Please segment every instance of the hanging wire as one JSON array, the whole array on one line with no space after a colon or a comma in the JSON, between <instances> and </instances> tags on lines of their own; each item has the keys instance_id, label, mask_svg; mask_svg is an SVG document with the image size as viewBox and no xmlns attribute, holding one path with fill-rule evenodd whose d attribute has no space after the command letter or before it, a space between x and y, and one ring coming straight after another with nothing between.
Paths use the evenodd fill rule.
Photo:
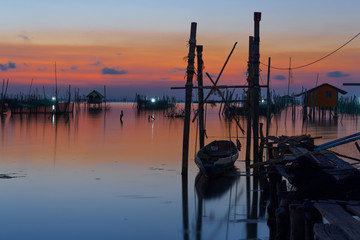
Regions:
<instances>
[{"instance_id":1,"label":"hanging wire","mask_svg":"<svg viewBox=\"0 0 360 240\"><path fill-rule=\"evenodd\" d=\"M332 55L347 45L356 38L360 35L360 33L359 33L342 45L336 49L324 56L316 60L306 64L290 68L286 68L270 66L270 68L276 69L279 70L287 70L298 69L306 67L314 64ZM267 66L268 68L268 65L264 63L260 62L261 64Z\"/></svg>"}]
</instances>

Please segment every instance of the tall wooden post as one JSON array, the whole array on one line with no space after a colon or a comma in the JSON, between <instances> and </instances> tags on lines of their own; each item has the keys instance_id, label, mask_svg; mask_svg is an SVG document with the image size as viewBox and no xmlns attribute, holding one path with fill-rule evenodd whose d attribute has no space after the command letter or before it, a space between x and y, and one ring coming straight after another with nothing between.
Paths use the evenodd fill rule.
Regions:
<instances>
[{"instance_id":1,"label":"tall wooden post","mask_svg":"<svg viewBox=\"0 0 360 240\"><path fill-rule=\"evenodd\" d=\"M192 21L191 26L189 45L188 61L187 72L187 81L185 85L186 92L185 101L185 113L184 120L183 143L182 166L182 175L187 177L188 171L188 160L189 140L190 124L191 106L192 94L194 69L195 48L196 46L196 31L197 23Z\"/></svg>"},{"instance_id":2,"label":"tall wooden post","mask_svg":"<svg viewBox=\"0 0 360 240\"><path fill-rule=\"evenodd\" d=\"M106 87L104 84L104 99L105 107L104 108L106 112Z\"/></svg>"},{"instance_id":3,"label":"tall wooden post","mask_svg":"<svg viewBox=\"0 0 360 240\"><path fill-rule=\"evenodd\" d=\"M260 94L259 77L260 52L259 48L260 42L260 28L261 12L255 12L254 15L254 53L253 66L254 70L253 79L253 131L253 163L257 163L259 159L258 153L259 149L258 150L259 141L258 143L259 137L259 98Z\"/></svg>"},{"instance_id":4,"label":"tall wooden post","mask_svg":"<svg viewBox=\"0 0 360 240\"><path fill-rule=\"evenodd\" d=\"M251 124L252 126L251 120L251 116L253 113L253 106L252 101L253 97L252 93L253 87L253 47L254 39L251 35L249 38L249 48L248 69L248 77L247 82L248 80L247 100L248 109L247 120L247 126L246 153L246 166L248 167L250 164L250 160L251 152L250 154L251 148Z\"/></svg>"},{"instance_id":5,"label":"tall wooden post","mask_svg":"<svg viewBox=\"0 0 360 240\"><path fill-rule=\"evenodd\" d=\"M57 74L56 61L55 63L55 99L56 97L55 104L55 112L58 112L58 91L57 78Z\"/></svg>"},{"instance_id":6,"label":"tall wooden post","mask_svg":"<svg viewBox=\"0 0 360 240\"><path fill-rule=\"evenodd\" d=\"M268 61L268 66L267 83L267 124L266 133L266 137L268 137L269 133L270 117L270 108L271 104L270 93L270 85L269 87L270 81L270 71L271 59L269 56Z\"/></svg>"},{"instance_id":7,"label":"tall wooden post","mask_svg":"<svg viewBox=\"0 0 360 240\"><path fill-rule=\"evenodd\" d=\"M270 92L270 73L271 59L269 56L268 61L268 66L267 83L267 114L266 135L266 139L267 137L266 144L268 141L269 132L270 122L270 109L271 105ZM269 160L269 148L265 148L267 149L266 154L266 160Z\"/></svg>"},{"instance_id":8,"label":"tall wooden post","mask_svg":"<svg viewBox=\"0 0 360 240\"><path fill-rule=\"evenodd\" d=\"M197 53L197 61L198 71L197 75L198 87L198 97L199 125L199 138L200 148L204 147L205 140L204 137L205 133L204 124L204 105L203 98L204 100L203 85L203 62L202 57L203 47L204 46L200 45L196 47Z\"/></svg>"}]
</instances>

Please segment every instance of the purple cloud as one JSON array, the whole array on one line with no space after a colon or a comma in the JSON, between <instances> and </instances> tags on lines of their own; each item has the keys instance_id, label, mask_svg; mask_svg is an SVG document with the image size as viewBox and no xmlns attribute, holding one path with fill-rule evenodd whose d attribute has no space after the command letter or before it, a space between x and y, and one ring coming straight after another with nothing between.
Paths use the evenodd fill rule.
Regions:
<instances>
[{"instance_id":1,"label":"purple cloud","mask_svg":"<svg viewBox=\"0 0 360 240\"><path fill-rule=\"evenodd\" d=\"M332 71L334 72L330 72L326 75L329 77L334 78L341 78L350 76L350 74L347 74L340 71Z\"/></svg>"},{"instance_id":2,"label":"purple cloud","mask_svg":"<svg viewBox=\"0 0 360 240\"><path fill-rule=\"evenodd\" d=\"M286 80L286 76L282 75L275 75L274 78L276 80Z\"/></svg>"},{"instance_id":3,"label":"purple cloud","mask_svg":"<svg viewBox=\"0 0 360 240\"><path fill-rule=\"evenodd\" d=\"M23 34L19 34L17 37L21 38L26 41L30 40L29 39L29 37Z\"/></svg>"},{"instance_id":4,"label":"purple cloud","mask_svg":"<svg viewBox=\"0 0 360 240\"><path fill-rule=\"evenodd\" d=\"M88 65L94 66L98 66L102 65L101 61L98 61L96 62Z\"/></svg>"},{"instance_id":5,"label":"purple cloud","mask_svg":"<svg viewBox=\"0 0 360 240\"><path fill-rule=\"evenodd\" d=\"M112 68L104 67L102 70L102 74L107 75L123 75L129 73L125 70L117 70L117 68Z\"/></svg>"}]
</instances>

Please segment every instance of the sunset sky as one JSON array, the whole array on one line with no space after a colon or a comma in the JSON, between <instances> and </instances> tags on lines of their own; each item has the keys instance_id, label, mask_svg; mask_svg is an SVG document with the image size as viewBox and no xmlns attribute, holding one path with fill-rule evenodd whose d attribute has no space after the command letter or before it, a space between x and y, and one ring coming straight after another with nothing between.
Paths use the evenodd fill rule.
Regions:
<instances>
[{"instance_id":1,"label":"sunset sky","mask_svg":"<svg viewBox=\"0 0 360 240\"><path fill-rule=\"evenodd\" d=\"M188 52L187 44L191 22L198 22L197 43L204 46L204 56L205 71L215 76L218 74L234 43L239 42L219 84L245 84L248 53L248 37L253 34L253 12L258 11L262 12L260 54L261 62L267 63L268 57L272 57L272 66L288 68L290 56L294 67L314 61L339 47L360 32L360 1L355 0L343 1L328 0L308 1L251 1L229 0L222 1L206 0L184 1L162 0L155 1L145 0L104 0L100 1L84 0L65 0L59 1L39 0L29 1L13 0L1 3L0 28L0 79L9 79L9 93L28 92L33 78L33 90L38 88L41 93L44 85L48 96L54 92L54 74L56 61L60 95L65 94L65 87L71 84L73 88L80 88L81 94L87 94L92 88L103 92L103 86L107 85L107 93L109 97L134 99L135 92L146 95L175 95L183 98L184 92L180 90L170 90L170 86L183 86L185 82L186 57ZM329 83L341 88L355 95L360 89L342 86L342 82L360 82L360 36L343 49L320 62L308 67L292 71L291 92L299 93L303 87L308 89L314 87L319 73L318 84ZM271 70L271 87L281 94L287 93L288 71ZM261 81L266 82L267 67L261 65ZM205 79L205 84L210 85L209 79Z\"/></svg>"}]
</instances>

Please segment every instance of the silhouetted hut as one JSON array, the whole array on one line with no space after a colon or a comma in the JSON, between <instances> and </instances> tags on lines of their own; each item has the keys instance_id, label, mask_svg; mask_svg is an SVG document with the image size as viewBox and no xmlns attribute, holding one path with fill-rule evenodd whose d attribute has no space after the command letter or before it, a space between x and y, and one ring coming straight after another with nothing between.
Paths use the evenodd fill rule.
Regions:
<instances>
[{"instance_id":1,"label":"silhouetted hut","mask_svg":"<svg viewBox=\"0 0 360 240\"><path fill-rule=\"evenodd\" d=\"M296 95L297 96L305 95L304 96L304 101L303 103L305 108L310 107L311 108L313 112L313 116L315 116L315 107L319 110L331 110L329 111L334 110L335 112L335 116L337 116L338 98L338 94L346 94L347 92L343 90L329 84L325 83L323 84L311 89Z\"/></svg>"},{"instance_id":2,"label":"silhouetted hut","mask_svg":"<svg viewBox=\"0 0 360 240\"><path fill-rule=\"evenodd\" d=\"M97 91L95 90L94 90L86 96L87 98L88 109L91 110L100 110L102 109L102 105L104 97L104 96Z\"/></svg>"}]
</instances>

